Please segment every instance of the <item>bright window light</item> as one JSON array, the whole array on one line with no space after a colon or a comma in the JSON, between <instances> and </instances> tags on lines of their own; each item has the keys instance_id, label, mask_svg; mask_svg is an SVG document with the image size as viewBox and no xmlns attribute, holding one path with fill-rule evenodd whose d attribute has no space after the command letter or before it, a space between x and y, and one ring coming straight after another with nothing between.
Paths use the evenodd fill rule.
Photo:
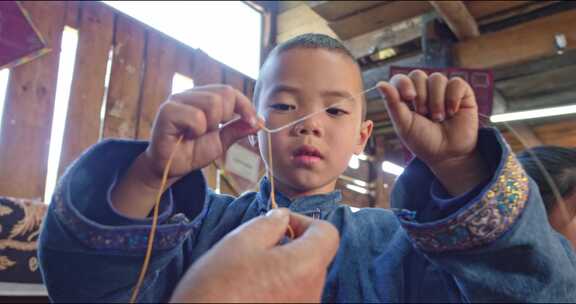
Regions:
<instances>
[{"instance_id":1,"label":"bright window light","mask_svg":"<svg viewBox=\"0 0 576 304\"><path fill-rule=\"evenodd\" d=\"M78 31L69 27L65 27L63 33L61 45L55 102L53 114L49 151L47 175L44 197L44 203L49 204L56 183L62 145L67 112L74 69L78 38Z\"/></svg>"},{"instance_id":2,"label":"bright window light","mask_svg":"<svg viewBox=\"0 0 576 304\"><path fill-rule=\"evenodd\" d=\"M114 54L112 46L108 55L106 72L105 76L104 89L103 100L101 105L100 114L100 121L99 138L99 142L103 138L104 132L104 122L106 114L107 103L107 99L109 91L109 86L111 75L111 70L113 59Z\"/></svg>"},{"instance_id":3,"label":"bright window light","mask_svg":"<svg viewBox=\"0 0 576 304\"><path fill-rule=\"evenodd\" d=\"M370 192L366 189L355 185L350 184L346 184L346 188L353 191L363 194L367 194Z\"/></svg>"},{"instance_id":4,"label":"bright window light","mask_svg":"<svg viewBox=\"0 0 576 304\"><path fill-rule=\"evenodd\" d=\"M500 114L493 115L490 117L490 121L495 123L500 122L522 120L537 118L563 115L572 114L576 113L576 105L571 105L567 106L553 107L534 110L516 112Z\"/></svg>"},{"instance_id":5,"label":"bright window light","mask_svg":"<svg viewBox=\"0 0 576 304\"><path fill-rule=\"evenodd\" d=\"M358 185L362 187L367 187L368 185L368 183L364 181L356 179L353 179L353 182L357 185Z\"/></svg>"},{"instance_id":6,"label":"bright window light","mask_svg":"<svg viewBox=\"0 0 576 304\"><path fill-rule=\"evenodd\" d=\"M388 161L384 161L382 164L382 170L387 173L393 174L398 176L402 174L404 170L404 168L398 165Z\"/></svg>"},{"instance_id":7,"label":"bright window light","mask_svg":"<svg viewBox=\"0 0 576 304\"><path fill-rule=\"evenodd\" d=\"M365 161L367 161L369 157L364 153L362 153L358 155L358 159Z\"/></svg>"},{"instance_id":8,"label":"bright window light","mask_svg":"<svg viewBox=\"0 0 576 304\"><path fill-rule=\"evenodd\" d=\"M260 58L260 46L262 17L260 13L241 1L111 1L103 1L103 2L180 41L194 48L200 48L217 60L255 79L258 75Z\"/></svg>"},{"instance_id":9,"label":"bright window light","mask_svg":"<svg viewBox=\"0 0 576 304\"><path fill-rule=\"evenodd\" d=\"M194 87L194 83L193 79L178 73L175 73L172 80L172 89L171 93L174 94L179 93L185 91Z\"/></svg>"},{"instance_id":10,"label":"bright window light","mask_svg":"<svg viewBox=\"0 0 576 304\"><path fill-rule=\"evenodd\" d=\"M360 165L359 159L357 155L352 155L351 160L350 158L348 166L352 169L358 169Z\"/></svg>"},{"instance_id":11,"label":"bright window light","mask_svg":"<svg viewBox=\"0 0 576 304\"><path fill-rule=\"evenodd\" d=\"M2 123L3 111L6 97L8 84L9 76L9 69L3 69L1 70L0 71L0 128Z\"/></svg>"}]
</instances>

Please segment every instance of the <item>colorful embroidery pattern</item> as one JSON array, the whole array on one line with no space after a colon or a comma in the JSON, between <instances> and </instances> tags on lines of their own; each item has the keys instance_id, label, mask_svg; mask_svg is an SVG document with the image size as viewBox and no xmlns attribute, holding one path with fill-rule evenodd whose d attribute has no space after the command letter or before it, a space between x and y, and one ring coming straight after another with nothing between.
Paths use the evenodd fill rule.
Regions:
<instances>
[{"instance_id":1,"label":"colorful embroidery pattern","mask_svg":"<svg viewBox=\"0 0 576 304\"><path fill-rule=\"evenodd\" d=\"M470 205L467 209L439 224L429 225L425 224L416 226L409 222L404 222L404 227L419 248L429 252L439 252L453 250L463 250L487 244L495 240L507 231L514 223L525 207L527 201L529 189L528 184L528 177L514 156L511 152L506 158L506 162L497 180L479 201Z\"/></svg>"},{"instance_id":2,"label":"colorful embroidery pattern","mask_svg":"<svg viewBox=\"0 0 576 304\"><path fill-rule=\"evenodd\" d=\"M98 249L113 250L125 250L134 251L142 254L147 247L148 235L151 227L143 225L126 227L125 229L112 228L94 223L90 225L89 221L81 219L77 211L64 202L62 192L65 187L60 186L55 193L53 203L54 212L63 223L70 229L74 229L78 238L87 246ZM175 247L190 235L192 230L187 218L176 215L170 219L163 225L162 229L157 231L154 242L154 248L160 250L167 250Z\"/></svg>"}]
</instances>

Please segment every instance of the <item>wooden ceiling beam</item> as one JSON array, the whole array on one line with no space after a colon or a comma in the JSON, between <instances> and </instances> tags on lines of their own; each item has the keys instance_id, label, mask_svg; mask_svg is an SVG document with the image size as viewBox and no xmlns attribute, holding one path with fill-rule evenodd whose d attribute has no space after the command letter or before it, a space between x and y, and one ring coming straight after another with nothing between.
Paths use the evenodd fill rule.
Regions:
<instances>
[{"instance_id":1,"label":"wooden ceiling beam","mask_svg":"<svg viewBox=\"0 0 576 304\"><path fill-rule=\"evenodd\" d=\"M430 1L430 3L445 22L458 39L462 41L476 37L480 35L477 23L468 10L465 4L461 1Z\"/></svg>"},{"instance_id":2,"label":"wooden ceiling beam","mask_svg":"<svg viewBox=\"0 0 576 304\"><path fill-rule=\"evenodd\" d=\"M555 55L558 51L555 42L555 34L564 34L567 42L565 52L576 49L576 32L572 29L576 28L576 9L563 12L524 23L496 32L485 34L475 38L455 44L454 49L455 60L461 67L472 68L491 68L508 66L548 57Z\"/></svg>"},{"instance_id":3,"label":"wooden ceiling beam","mask_svg":"<svg viewBox=\"0 0 576 304\"><path fill-rule=\"evenodd\" d=\"M391 1L372 8L349 15L328 23L330 27L338 36L341 40L347 40L360 35L418 16L433 9L427 1ZM337 5L341 2L333 1L333 5Z\"/></svg>"}]
</instances>

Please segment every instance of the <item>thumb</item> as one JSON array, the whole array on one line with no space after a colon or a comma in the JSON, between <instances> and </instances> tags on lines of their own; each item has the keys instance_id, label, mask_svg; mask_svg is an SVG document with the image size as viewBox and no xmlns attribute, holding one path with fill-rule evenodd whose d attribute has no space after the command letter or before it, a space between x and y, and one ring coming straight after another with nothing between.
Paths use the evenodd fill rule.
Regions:
<instances>
[{"instance_id":1,"label":"thumb","mask_svg":"<svg viewBox=\"0 0 576 304\"><path fill-rule=\"evenodd\" d=\"M319 264L327 267L334 257L339 247L340 238L338 230L329 222L322 220L316 220L303 224L294 224L294 220L299 220L295 217L291 222L292 226L297 230L301 227L307 226L305 231L301 235L291 242L285 245L277 247L274 250L285 252L287 256L291 256L298 261L309 261L315 264Z\"/></svg>"},{"instance_id":2,"label":"thumb","mask_svg":"<svg viewBox=\"0 0 576 304\"><path fill-rule=\"evenodd\" d=\"M220 130L220 139L223 147L223 151L227 151L228 148L237 141L249 135L255 134L259 128L257 127L253 127L248 123L243 120L238 120L234 122L227 125Z\"/></svg>"},{"instance_id":3,"label":"thumb","mask_svg":"<svg viewBox=\"0 0 576 304\"><path fill-rule=\"evenodd\" d=\"M253 219L248 222L243 224L230 233L226 238L233 238L237 243L232 248L239 246L242 246L254 249L266 249L276 246L285 235L286 231L287 231L290 218L290 213L288 209L284 208L278 208L268 212L266 216L261 216Z\"/></svg>"},{"instance_id":4,"label":"thumb","mask_svg":"<svg viewBox=\"0 0 576 304\"><path fill-rule=\"evenodd\" d=\"M403 133L408 130L412 122L413 118L413 112L411 111L406 103L402 101L400 95L398 91L394 86L387 82L381 80L377 85L382 96L385 101L386 106L391 119L393 121L394 125L399 132ZM393 79L390 81L394 81L394 77Z\"/></svg>"}]
</instances>

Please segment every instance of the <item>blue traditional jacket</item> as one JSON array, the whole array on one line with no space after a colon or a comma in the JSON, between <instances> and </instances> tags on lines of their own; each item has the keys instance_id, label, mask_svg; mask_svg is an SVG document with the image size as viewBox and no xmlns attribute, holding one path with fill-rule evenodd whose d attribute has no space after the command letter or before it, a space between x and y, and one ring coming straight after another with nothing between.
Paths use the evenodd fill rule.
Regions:
<instances>
[{"instance_id":1,"label":"blue traditional jacket","mask_svg":"<svg viewBox=\"0 0 576 304\"><path fill-rule=\"evenodd\" d=\"M278 204L299 213L325 219L335 225L340 232L341 242L336 256L330 266L322 298L324 302L479 302L491 301L548 302L576 302L576 259L570 244L550 227L537 187L527 176L498 132L493 129L480 129L478 147L491 173L491 178L462 196L450 197L426 165L418 159L413 160L397 180L391 198L394 209L363 208L356 212L341 202L341 195L338 191L291 200L280 193L276 194ZM128 301L143 262L151 220L128 218L115 211L111 205L110 194L115 184L127 170L133 160L147 148L147 142L107 140L92 147L70 166L59 182L45 219L39 242L40 268L51 299L57 302L97 302ZM215 193L208 188L201 172L197 170L173 185L162 197L159 223L150 268L139 297L142 302L167 301L186 269L229 232L244 222L267 212L270 207L268 180L261 180L259 192L247 193L237 198Z\"/></svg>"}]
</instances>

